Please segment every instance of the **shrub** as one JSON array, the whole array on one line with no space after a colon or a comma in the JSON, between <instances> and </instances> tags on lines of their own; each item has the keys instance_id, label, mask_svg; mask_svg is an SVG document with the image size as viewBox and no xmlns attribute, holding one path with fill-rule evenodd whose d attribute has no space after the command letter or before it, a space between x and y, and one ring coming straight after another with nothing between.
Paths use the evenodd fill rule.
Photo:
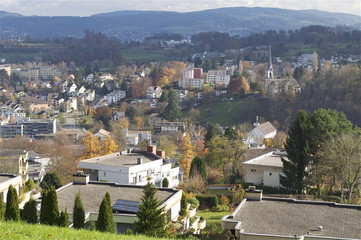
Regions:
<instances>
[{"instance_id":1,"label":"shrub","mask_svg":"<svg viewBox=\"0 0 361 240\"><path fill-rule=\"evenodd\" d=\"M185 193L183 192L182 191L181 205L181 209L179 214L182 216L185 216L186 215L187 205L187 197Z\"/></svg>"},{"instance_id":2,"label":"shrub","mask_svg":"<svg viewBox=\"0 0 361 240\"><path fill-rule=\"evenodd\" d=\"M5 208L5 220L8 221L19 221L20 219L20 211L18 203L18 196L15 188L11 185L10 184L7 195L7 200Z\"/></svg>"},{"instance_id":3,"label":"shrub","mask_svg":"<svg viewBox=\"0 0 361 240\"><path fill-rule=\"evenodd\" d=\"M25 190L24 188L25 192L27 192L35 188L35 185L33 180L31 179L29 179L25 184Z\"/></svg>"},{"instance_id":4,"label":"shrub","mask_svg":"<svg viewBox=\"0 0 361 240\"><path fill-rule=\"evenodd\" d=\"M169 180L166 178L164 178L162 182L162 187L168 188L169 186Z\"/></svg>"},{"instance_id":5,"label":"shrub","mask_svg":"<svg viewBox=\"0 0 361 240\"><path fill-rule=\"evenodd\" d=\"M197 195L196 197L199 201L200 205L199 206L199 210L210 209L218 205L218 200L217 196L209 196Z\"/></svg>"},{"instance_id":6,"label":"shrub","mask_svg":"<svg viewBox=\"0 0 361 240\"><path fill-rule=\"evenodd\" d=\"M200 221L204 221L204 217L202 215L200 218Z\"/></svg>"},{"instance_id":7,"label":"shrub","mask_svg":"<svg viewBox=\"0 0 361 240\"><path fill-rule=\"evenodd\" d=\"M212 208L211 211L214 212L229 212L229 206L227 205L217 205L217 206Z\"/></svg>"},{"instance_id":8,"label":"shrub","mask_svg":"<svg viewBox=\"0 0 361 240\"><path fill-rule=\"evenodd\" d=\"M37 205L36 201L34 199L30 199L27 203L25 203L22 213L22 220L28 222L26 223L30 223L34 224L38 222Z\"/></svg>"},{"instance_id":9,"label":"shrub","mask_svg":"<svg viewBox=\"0 0 361 240\"><path fill-rule=\"evenodd\" d=\"M42 182L40 183L40 187L45 190L49 190L52 186L53 187L56 189L62 186L61 180L57 174L53 172L48 172L44 177Z\"/></svg>"},{"instance_id":10,"label":"shrub","mask_svg":"<svg viewBox=\"0 0 361 240\"><path fill-rule=\"evenodd\" d=\"M189 198L188 198L187 202L189 203L196 208L198 208L200 204L199 200L195 197L191 197Z\"/></svg>"},{"instance_id":11,"label":"shrub","mask_svg":"<svg viewBox=\"0 0 361 240\"><path fill-rule=\"evenodd\" d=\"M220 201L221 205L229 205L230 201L228 197L222 194L220 197Z\"/></svg>"}]
</instances>

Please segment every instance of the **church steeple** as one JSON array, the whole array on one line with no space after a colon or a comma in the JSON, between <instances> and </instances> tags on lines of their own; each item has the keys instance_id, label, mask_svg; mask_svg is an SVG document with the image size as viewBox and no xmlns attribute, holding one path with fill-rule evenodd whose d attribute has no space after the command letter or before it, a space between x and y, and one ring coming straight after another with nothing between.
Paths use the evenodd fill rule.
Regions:
<instances>
[{"instance_id":1,"label":"church steeple","mask_svg":"<svg viewBox=\"0 0 361 240\"><path fill-rule=\"evenodd\" d=\"M268 79L272 79L274 78L273 69L272 61L271 48L271 44L269 47L269 64L267 73L267 77Z\"/></svg>"}]
</instances>

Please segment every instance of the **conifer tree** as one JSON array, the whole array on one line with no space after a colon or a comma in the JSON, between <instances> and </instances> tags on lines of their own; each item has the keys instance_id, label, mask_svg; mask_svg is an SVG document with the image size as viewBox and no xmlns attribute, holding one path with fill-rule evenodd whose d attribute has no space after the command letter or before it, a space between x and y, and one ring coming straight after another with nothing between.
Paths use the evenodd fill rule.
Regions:
<instances>
[{"instance_id":1,"label":"conifer tree","mask_svg":"<svg viewBox=\"0 0 361 240\"><path fill-rule=\"evenodd\" d=\"M38 221L37 205L35 200L34 199L30 199L24 206L24 208L22 214L22 220L28 223L36 224Z\"/></svg>"},{"instance_id":2,"label":"conifer tree","mask_svg":"<svg viewBox=\"0 0 361 240\"><path fill-rule=\"evenodd\" d=\"M61 180L60 179L58 175L54 172L48 172L44 177L42 182L40 183L40 187L44 190L48 190L53 187L56 189L62 186Z\"/></svg>"},{"instance_id":3,"label":"conifer tree","mask_svg":"<svg viewBox=\"0 0 361 240\"><path fill-rule=\"evenodd\" d=\"M191 177L197 175L195 174L199 173L203 179L206 179L207 175L206 169L206 165L204 159L199 157L195 157L192 161L191 163L190 172L189 176Z\"/></svg>"},{"instance_id":4,"label":"conifer tree","mask_svg":"<svg viewBox=\"0 0 361 240\"><path fill-rule=\"evenodd\" d=\"M181 148L182 153L182 157L179 162L181 166L184 173L183 177L184 177L185 180L188 179L191 165L192 159L193 159L195 154L194 151L195 148L191 141L190 135L187 133L185 133L185 136L183 137L182 146L182 150Z\"/></svg>"},{"instance_id":5,"label":"conifer tree","mask_svg":"<svg viewBox=\"0 0 361 240\"><path fill-rule=\"evenodd\" d=\"M178 96L176 92L172 89L169 91L168 98L168 104L165 109L163 113L163 118L173 122L174 121L178 121L182 118L182 114L179 105Z\"/></svg>"},{"instance_id":6,"label":"conifer tree","mask_svg":"<svg viewBox=\"0 0 361 240\"><path fill-rule=\"evenodd\" d=\"M165 226L166 224L166 215L164 212L164 207L160 207L162 203L156 197L157 188L152 183L148 181L148 182L143 188L143 195L140 202L139 207L139 211L137 212L137 216L138 220L134 224L136 229L140 234L144 234L148 236L157 237L164 237L166 234Z\"/></svg>"},{"instance_id":7,"label":"conifer tree","mask_svg":"<svg viewBox=\"0 0 361 240\"><path fill-rule=\"evenodd\" d=\"M114 225L112 211L110 195L107 191L102 201L99 209L99 213L98 218L96 224L96 228L98 231L105 232L114 232Z\"/></svg>"},{"instance_id":8,"label":"conifer tree","mask_svg":"<svg viewBox=\"0 0 361 240\"><path fill-rule=\"evenodd\" d=\"M0 193L0 220L1 222L4 218L4 206L2 193Z\"/></svg>"},{"instance_id":9,"label":"conifer tree","mask_svg":"<svg viewBox=\"0 0 361 240\"><path fill-rule=\"evenodd\" d=\"M64 210L66 211L61 211L59 219L59 221L58 225L61 227L69 227L69 219L67 211L67 209Z\"/></svg>"},{"instance_id":10,"label":"conifer tree","mask_svg":"<svg viewBox=\"0 0 361 240\"><path fill-rule=\"evenodd\" d=\"M85 212L82 201L80 195L80 193L79 192L76 196L74 204L73 213L73 226L75 229L79 229L84 228L85 216Z\"/></svg>"},{"instance_id":11,"label":"conifer tree","mask_svg":"<svg viewBox=\"0 0 361 240\"><path fill-rule=\"evenodd\" d=\"M40 221L42 224L53 225L57 225L59 220L59 212L57 196L55 188L51 188L50 190L43 193L42 201L41 206Z\"/></svg>"},{"instance_id":12,"label":"conifer tree","mask_svg":"<svg viewBox=\"0 0 361 240\"><path fill-rule=\"evenodd\" d=\"M20 219L20 211L18 203L18 196L15 188L11 185L10 184L7 195L7 200L5 210L5 220L8 221L19 221Z\"/></svg>"},{"instance_id":13,"label":"conifer tree","mask_svg":"<svg viewBox=\"0 0 361 240\"><path fill-rule=\"evenodd\" d=\"M310 131L311 127L310 120L308 114L304 111L300 111L295 119L292 123L290 127L288 132L288 136L286 141L285 148L287 152L288 160L282 158L284 176L280 175L280 182L282 186L292 191L300 194L305 186L305 179L307 175L306 169L309 164L309 154L308 156L309 147Z\"/></svg>"}]
</instances>

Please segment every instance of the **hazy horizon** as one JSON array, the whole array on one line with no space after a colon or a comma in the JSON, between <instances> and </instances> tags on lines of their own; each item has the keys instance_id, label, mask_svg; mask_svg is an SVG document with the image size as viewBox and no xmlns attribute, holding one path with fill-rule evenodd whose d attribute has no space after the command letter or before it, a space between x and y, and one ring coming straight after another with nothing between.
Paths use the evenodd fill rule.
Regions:
<instances>
[{"instance_id":1,"label":"hazy horizon","mask_svg":"<svg viewBox=\"0 0 361 240\"><path fill-rule=\"evenodd\" d=\"M244 1L234 0L227 1L223 0L205 1L207 0L186 0L175 3L171 0L151 0L147 1L133 0L124 0L122 1L112 0L26 0L0 0L0 10L13 13L17 13L26 16L78 16L83 17L97 14L120 11L126 10L147 11L162 11L185 12L190 12L230 7L253 7L276 8L294 10L316 10L332 12L345 13L361 16L361 1L357 0L340 1L332 0L320 0L316 2L314 0L294 1L279 0L277 1L258 0L260 1L248 0Z\"/></svg>"}]
</instances>

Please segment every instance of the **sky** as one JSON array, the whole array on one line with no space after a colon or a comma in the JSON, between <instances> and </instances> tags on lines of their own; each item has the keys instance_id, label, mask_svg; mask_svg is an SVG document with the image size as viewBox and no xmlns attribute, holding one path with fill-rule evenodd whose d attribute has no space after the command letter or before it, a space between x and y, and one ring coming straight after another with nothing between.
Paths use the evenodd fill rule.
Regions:
<instances>
[{"instance_id":1,"label":"sky","mask_svg":"<svg viewBox=\"0 0 361 240\"><path fill-rule=\"evenodd\" d=\"M241 6L246 7L269 7L298 10L314 9L332 12L337 12L348 13L361 16L361 0L271 0L182 0L0 0L0 10L14 13L18 13L27 16L37 15L40 16L89 16L93 14L111 12L125 10L146 10L165 11L188 12L210 9Z\"/></svg>"}]
</instances>

